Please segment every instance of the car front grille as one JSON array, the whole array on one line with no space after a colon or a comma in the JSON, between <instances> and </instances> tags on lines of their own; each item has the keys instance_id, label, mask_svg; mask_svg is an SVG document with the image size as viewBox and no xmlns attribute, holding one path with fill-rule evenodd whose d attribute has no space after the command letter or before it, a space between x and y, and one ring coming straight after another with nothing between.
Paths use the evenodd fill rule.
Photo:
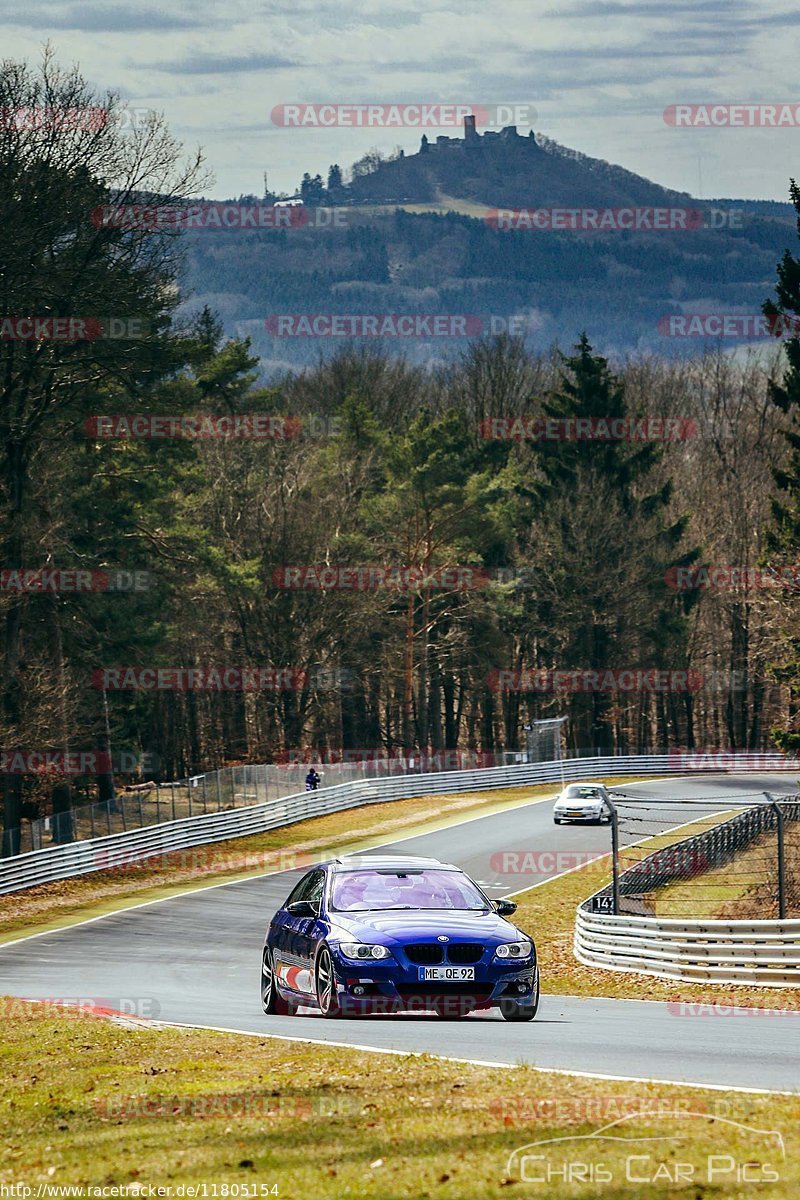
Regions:
<instances>
[{"instance_id":1,"label":"car front grille","mask_svg":"<svg viewBox=\"0 0 800 1200\"><path fill-rule=\"evenodd\" d=\"M480 961L485 948L479 944L456 944L443 946L435 943L418 943L404 946L405 953L411 962L417 965L433 965L440 964L446 961L453 964L474 964Z\"/></svg>"},{"instance_id":2,"label":"car front grille","mask_svg":"<svg viewBox=\"0 0 800 1200\"><path fill-rule=\"evenodd\" d=\"M481 944L456 944L447 947L447 957L449 962L456 964L473 964L478 962L482 956L484 948Z\"/></svg>"},{"instance_id":3,"label":"car front grille","mask_svg":"<svg viewBox=\"0 0 800 1200\"><path fill-rule=\"evenodd\" d=\"M410 961L418 965L431 965L443 963L443 949L441 945L434 944L418 943L419 944L409 945L404 947L405 952Z\"/></svg>"}]
</instances>

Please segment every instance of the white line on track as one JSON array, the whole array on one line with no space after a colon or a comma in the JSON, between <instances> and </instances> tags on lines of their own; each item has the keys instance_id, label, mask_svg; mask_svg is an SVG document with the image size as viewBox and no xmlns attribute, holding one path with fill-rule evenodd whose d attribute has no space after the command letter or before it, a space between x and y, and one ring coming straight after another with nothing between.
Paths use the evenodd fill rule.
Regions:
<instances>
[{"instance_id":1,"label":"white line on track","mask_svg":"<svg viewBox=\"0 0 800 1200\"><path fill-rule=\"evenodd\" d=\"M438 1060L511 1070L515 1070L525 1067L538 1073L619 1082L647 1083L678 1087L747 1094L797 1096L798 1092L710 1083L611 1074L535 1066L527 1063L519 1064L444 1055L431 1052L408 1051L399 1049L378 1047L358 1043L235 1029L198 1024L160 1021L156 1023L159 1027L194 1029L254 1037L264 1040L277 1040L356 1050L369 1053L384 1054L413 1058L432 1057Z\"/></svg>"}]
</instances>

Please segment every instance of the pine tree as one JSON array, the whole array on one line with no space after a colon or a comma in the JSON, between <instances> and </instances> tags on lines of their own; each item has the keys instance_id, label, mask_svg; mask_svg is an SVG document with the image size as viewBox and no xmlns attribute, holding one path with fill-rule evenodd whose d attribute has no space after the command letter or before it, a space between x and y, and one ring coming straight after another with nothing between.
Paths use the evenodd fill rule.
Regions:
<instances>
[{"instance_id":1,"label":"pine tree","mask_svg":"<svg viewBox=\"0 0 800 1200\"><path fill-rule=\"evenodd\" d=\"M680 552L687 518L671 518L672 483L655 479L662 450L656 441L576 437L564 423L562 437L537 443L537 460L542 477L539 492L542 518L532 532L541 579L537 597L541 665L571 670L625 668L685 669L686 663L684 612L664 580L670 567L692 561L697 551ZM570 357L561 355L564 368L559 387L543 405L546 416L565 423L575 418L628 420L644 414L630 412L621 381L611 373L607 361L594 353L585 333ZM573 699L574 736L602 752L612 750L618 713L606 691L594 691L588 699ZM655 698L660 740L665 746L677 723L676 698L668 695Z\"/></svg>"},{"instance_id":2,"label":"pine tree","mask_svg":"<svg viewBox=\"0 0 800 1200\"><path fill-rule=\"evenodd\" d=\"M788 330L794 334L784 345L786 368L782 381L769 383L770 397L775 405L789 419L785 434L787 453L786 460L772 471L777 491L771 502L772 525L766 534L766 549L789 563L796 563L800 557L800 339L797 335L800 318L800 261L787 249L777 267L776 301L767 300L762 307L777 336ZM777 678L788 684L791 692L789 728L772 730L774 743L783 750L800 750L800 639L790 634L786 638L787 648L775 670ZM797 228L800 237L800 188L793 178L790 182L790 198L798 215Z\"/></svg>"}]
</instances>

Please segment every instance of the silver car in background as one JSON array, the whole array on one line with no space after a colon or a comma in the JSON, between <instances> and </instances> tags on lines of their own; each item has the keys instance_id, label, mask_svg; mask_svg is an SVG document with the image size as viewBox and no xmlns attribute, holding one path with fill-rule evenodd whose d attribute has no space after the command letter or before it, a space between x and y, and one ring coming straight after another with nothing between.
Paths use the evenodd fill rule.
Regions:
<instances>
[{"instance_id":1,"label":"silver car in background","mask_svg":"<svg viewBox=\"0 0 800 1200\"><path fill-rule=\"evenodd\" d=\"M609 822L611 818L611 812L606 802L607 790L602 784L590 783L573 783L566 786L556 800L553 809L553 819L555 824L566 822L600 823Z\"/></svg>"}]
</instances>

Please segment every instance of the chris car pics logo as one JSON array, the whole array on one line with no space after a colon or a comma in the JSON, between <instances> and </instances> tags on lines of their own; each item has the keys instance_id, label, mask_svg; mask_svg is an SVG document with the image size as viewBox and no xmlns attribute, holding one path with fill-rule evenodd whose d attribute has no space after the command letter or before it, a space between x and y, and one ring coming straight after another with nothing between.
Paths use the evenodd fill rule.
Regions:
<instances>
[{"instance_id":1,"label":"chris car pics logo","mask_svg":"<svg viewBox=\"0 0 800 1200\"><path fill-rule=\"evenodd\" d=\"M709 1112L689 1112L678 1109L644 1114L633 1112L586 1134L539 1139L513 1150L505 1164L506 1177L540 1189L539 1195L548 1195L553 1186L572 1186L575 1195L595 1196L598 1185L621 1185L633 1194L635 1189L712 1188L716 1191L777 1182L786 1156L782 1134L775 1130L758 1129L720 1116L709 1117Z\"/></svg>"}]
</instances>

